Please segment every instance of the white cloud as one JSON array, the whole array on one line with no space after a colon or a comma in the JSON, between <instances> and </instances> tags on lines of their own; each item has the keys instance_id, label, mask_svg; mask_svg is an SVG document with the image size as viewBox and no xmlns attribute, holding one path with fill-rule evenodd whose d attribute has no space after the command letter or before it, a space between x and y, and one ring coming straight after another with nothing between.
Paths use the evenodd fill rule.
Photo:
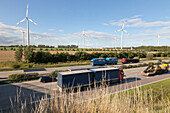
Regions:
<instances>
[{"instance_id":1,"label":"white cloud","mask_svg":"<svg viewBox=\"0 0 170 113\"><path fill-rule=\"evenodd\" d=\"M55 31L55 29L47 29L50 31Z\"/></svg>"},{"instance_id":2,"label":"white cloud","mask_svg":"<svg viewBox=\"0 0 170 113\"><path fill-rule=\"evenodd\" d=\"M132 18L137 18L142 16L144 15L136 15L134 16L130 17Z\"/></svg>"},{"instance_id":3,"label":"white cloud","mask_svg":"<svg viewBox=\"0 0 170 113\"><path fill-rule=\"evenodd\" d=\"M64 34L60 36L56 36L48 33L48 32L41 33L31 32L30 30L30 36L31 44L38 45L38 44L53 45L57 46L59 44L79 44L80 47L83 47L83 41L82 32L78 32L66 34ZM142 39L149 44L154 45L156 42L156 34L153 34L159 32L160 34L160 38L163 39L164 39L164 44L169 44L170 42L168 42L170 38L169 39L170 33L170 27L164 27L164 28L153 31L152 29L148 29L148 32L145 31L144 33L136 34L131 33L131 35L124 35L124 41L125 45L130 45L134 42L133 46L139 46L140 44L139 38L140 39ZM120 46L120 33L111 34L109 33L103 32L99 32L90 30L88 31L84 31L87 36L85 38L87 42L86 43L88 47L113 47L114 41L114 39L118 39L116 45L119 46ZM26 31L26 29L19 27L7 25L0 22L0 45L12 45L17 44L17 45L22 43L22 34L20 30ZM140 20L136 20L132 19L134 20L129 20L129 24L134 22L138 21ZM154 43L149 43L150 40L155 41ZM26 32L25 35L26 37Z\"/></svg>"},{"instance_id":4,"label":"white cloud","mask_svg":"<svg viewBox=\"0 0 170 113\"><path fill-rule=\"evenodd\" d=\"M108 26L110 24L104 23L103 24L103 25Z\"/></svg>"},{"instance_id":5,"label":"white cloud","mask_svg":"<svg viewBox=\"0 0 170 113\"><path fill-rule=\"evenodd\" d=\"M170 21L159 21L147 22L142 20L142 18L138 18L142 15L138 15L134 16L134 17L129 19L125 19L125 26L130 27L150 27L165 26L170 25ZM107 25L116 26L122 26L123 22L123 19L122 19L118 21L112 21L108 23L104 23Z\"/></svg>"},{"instance_id":6,"label":"white cloud","mask_svg":"<svg viewBox=\"0 0 170 113\"><path fill-rule=\"evenodd\" d=\"M18 45L22 44L22 34L21 30L24 31L26 31L26 29L19 27L7 25L0 22L0 45ZM52 41L47 39L60 40L58 39L62 40L59 37L52 35L48 33L39 33L31 32L30 30L30 36L31 44L36 44L33 42L37 39L42 39L40 40L44 39L50 41Z\"/></svg>"},{"instance_id":7,"label":"white cloud","mask_svg":"<svg viewBox=\"0 0 170 113\"><path fill-rule=\"evenodd\" d=\"M64 32L64 30L63 29L59 29L58 32Z\"/></svg>"}]
</instances>

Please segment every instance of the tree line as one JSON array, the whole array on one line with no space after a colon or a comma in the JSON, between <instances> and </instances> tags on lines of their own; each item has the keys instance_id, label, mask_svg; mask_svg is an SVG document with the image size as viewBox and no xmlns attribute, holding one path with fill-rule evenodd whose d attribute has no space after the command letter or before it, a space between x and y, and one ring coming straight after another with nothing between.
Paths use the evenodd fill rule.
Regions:
<instances>
[{"instance_id":1,"label":"tree line","mask_svg":"<svg viewBox=\"0 0 170 113\"><path fill-rule=\"evenodd\" d=\"M37 51L39 52L34 52L32 47L31 46L27 46L23 51L22 47L18 47L18 48L15 53L15 57L16 61L22 61L23 54L26 62L43 63L49 63L47 62L56 63L61 62L74 61L91 60L93 58L101 58L112 57L116 57L121 59L122 58L132 58L136 57L141 58L146 58L147 56L146 52L142 51L135 52L127 51L115 52L105 53L101 53L95 52L90 54L85 52L79 51L81 52L76 52L74 55L70 54L67 52L63 52L59 53L57 52L56 54L52 54L49 52ZM170 53L156 53L152 55L154 56L152 57L170 57Z\"/></svg>"},{"instance_id":2,"label":"tree line","mask_svg":"<svg viewBox=\"0 0 170 113\"><path fill-rule=\"evenodd\" d=\"M58 48L78 48L78 46L76 45L58 45Z\"/></svg>"}]
</instances>

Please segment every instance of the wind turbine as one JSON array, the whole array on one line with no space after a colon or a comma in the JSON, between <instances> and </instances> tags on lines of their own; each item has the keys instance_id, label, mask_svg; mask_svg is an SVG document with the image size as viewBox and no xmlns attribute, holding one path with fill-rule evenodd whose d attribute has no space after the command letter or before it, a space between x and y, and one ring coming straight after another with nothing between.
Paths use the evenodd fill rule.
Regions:
<instances>
[{"instance_id":1,"label":"wind turbine","mask_svg":"<svg viewBox=\"0 0 170 113\"><path fill-rule=\"evenodd\" d=\"M22 35L23 47L25 45L24 34L25 32L21 30L22 34Z\"/></svg>"},{"instance_id":2,"label":"wind turbine","mask_svg":"<svg viewBox=\"0 0 170 113\"><path fill-rule=\"evenodd\" d=\"M123 31L127 33L128 35L128 33L125 29L124 31L125 19L122 26L122 29L117 30L114 32L117 32L122 31L121 38L121 49L123 49Z\"/></svg>"},{"instance_id":3,"label":"wind turbine","mask_svg":"<svg viewBox=\"0 0 170 113\"><path fill-rule=\"evenodd\" d=\"M116 44L118 39L115 37L114 38L114 47L116 50Z\"/></svg>"},{"instance_id":4,"label":"wind turbine","mask_svg":"<svg viewBox=\"0 0 170 113\"><path fill-rule=\"evenodd\" d=\"M160 46L160 35L158 33L158 46Z\"/></svg>"},{"instance_id":5,"label":"wind turbine","mask_svg":"<svg viewBox=\"0 0 170 113\"><path fill-rule=\"evenodd\" d=\"M29 21L35 24L36 26L37 24L29 18L28 17L28 4L27 4L26 17L27 18L25 18L16 24L17 25L26 20L27 20L27 46L31 45L30 44L29 33Z\"/></svg>"},{"instance_id":6,"label":"wind turbine","mask_svg":"<svg viewBox=\"0 0 170 113\"><path fill-rule=\"evenodd\" d=\"M145 40L140 40L141 46L143 46L143 41Z\"/></svg>"},{"instance_id":7,"label":"wind turbine","mask_svg":"<svg viewBox=\"0 0 170 113\"><path fill-rule=\"evenodd\" d=\"M84 31L84 27L82 33L81 37L84 37L84 43L83 41L84 47L85 49L85 37L87 37L87 36Z\"/></svg>"}]
</instances>

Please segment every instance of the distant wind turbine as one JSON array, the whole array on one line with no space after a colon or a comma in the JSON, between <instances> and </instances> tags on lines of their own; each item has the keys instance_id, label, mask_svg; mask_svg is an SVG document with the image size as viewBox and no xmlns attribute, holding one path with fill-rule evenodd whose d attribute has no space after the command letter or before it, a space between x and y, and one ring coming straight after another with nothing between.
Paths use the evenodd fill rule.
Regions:
<instances>
[{"instance_id":1,"label":"distant wind turbine","mask_svg":"<svg viewBox=\"0 0 170 113\"><path fill-rule=\"evenodd\" d=\"M158 46L160 46L160 35L158 33Z\"/></svg>"},{"instance_id":2,"label":"distant wind turbine","mask_svg":"<svg viewBox=\"0 0 170 113\"><path fill-rule=\"evenodd\" d=\"M84 49L85 47L85 37L87 37L87 36L84 31L84 29L83 29L81 37L84 38L83 42L84 41L83 43L84 45Z\"/></svg>"},{"instance_id":3,"label":"distant wind turbine","mask_svg":"<svg viewBox=\"0 0 170 113\"><path fill-rule=\"evenodd\" d=\"M116 50L116 44L118 39L115 37L114 38L114 47Z\"/></svg>"},{"instance_id":4,"label":"distant wind turbine","mask_svg":"<svg viewBox=\"0 0 170 113\"><path fill-rule=\"evenodd\" d=\"M24 34L25 32L21 30L22 34L22 35L23 47L25 45Z\"/></svg>"},{"instance_id":5,"label":"distant wind turbine","mask_svg":"<svg viewBox=\"0 0 170 113\"><path fill-rule=\"evenodd\" d=\"M29 32L29 21L30 21L36 25L38 25L36 23L29 18L28 17L28 4L27 4L26 17L26 18L25 18L16 24L17 25L26 20L27 19L27 45L29 46L30 45Z\"/></svg>"},{"instance_id":6,"label":"distant wind turbine","mask_svg":"<svg viewBox=\"0 0 170 113\"><path fill-rule=\"evenodd\" d=\"M143 41L145 40L140 40L141 46L143 46Z\"/></svg>"},{"instance_id":7,"label":"distant wind turbine","mask_svg":"<svg viewBox=\"0 0 170 113\"><path fill-rule=\"evenodd\" d=\"M128 33L125 29L124 31L125 19L122 26L122 29L117 30L114 32L117 32L122 31L121 38L121 49L123 49L123 31L127 33L128 35Z\"/></svg>"}]
</instances>

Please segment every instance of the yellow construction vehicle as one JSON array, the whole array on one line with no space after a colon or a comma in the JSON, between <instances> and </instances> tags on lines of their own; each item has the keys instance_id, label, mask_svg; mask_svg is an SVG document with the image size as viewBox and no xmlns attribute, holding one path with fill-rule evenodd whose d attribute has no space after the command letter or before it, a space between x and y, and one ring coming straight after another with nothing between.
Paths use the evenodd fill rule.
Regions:
<instances>
[{"instance_id":1,"label":"yellow construction vehicle","mask_svg":"<svg viewBox=\"0 0 170 113\"><path fill-rule=\"evenodd\" d=\"M148 76L158 74L167 73L169 69L169 65L166 63L161 62L160 64L153 64L155 65L152 64L147 67L142 73L144 75Z\"/></svg>"}]
</instances>

